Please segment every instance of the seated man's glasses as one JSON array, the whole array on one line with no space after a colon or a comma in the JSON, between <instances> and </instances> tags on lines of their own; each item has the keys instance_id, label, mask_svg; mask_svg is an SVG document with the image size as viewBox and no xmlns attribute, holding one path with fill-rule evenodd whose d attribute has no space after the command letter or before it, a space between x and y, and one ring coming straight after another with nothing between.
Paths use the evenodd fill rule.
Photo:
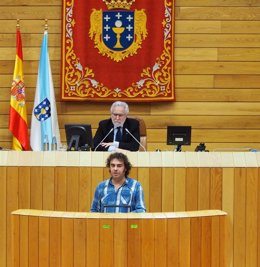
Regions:
<instances>
[{"instance_id":1,"label":"seated man's glasses","mask_svg":"<svg viewBox=\"0 0 260 267\"><path fill-rule=\"evenodd\" d=\"M125 114L113 113L111 114L115 117L121 117L125 116Z\"/></svg>"}]
</instances>

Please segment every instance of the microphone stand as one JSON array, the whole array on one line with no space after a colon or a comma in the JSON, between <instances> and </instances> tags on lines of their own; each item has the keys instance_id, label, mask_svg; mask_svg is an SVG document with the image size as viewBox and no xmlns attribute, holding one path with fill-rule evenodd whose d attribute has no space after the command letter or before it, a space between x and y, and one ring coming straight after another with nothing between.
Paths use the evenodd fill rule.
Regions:
<instances>
[{"instance_id":1,"label":"microphone stand","mask_svg":"<svg viewBox=\"0 0 260 267\"><path fill-rule=\"evenodd\" d=\"M133 139L140 145L138 146L141 146L146 153L146 149L145 148L138 140L127 128L125 128L126 132L130 134Z\"/></svg>"},{"instance_id":2,"label":"microphone stand","mask_svg":"<svg viewBox=\"0 0 260 267\"><path fill-rule=\"evenodd\" d=\"M97 146L94 150L95 152L97 149L103 142L107 137L114 129L115 128L111 128L110 130L106 135Z\"/></svg>"}]
</instances>

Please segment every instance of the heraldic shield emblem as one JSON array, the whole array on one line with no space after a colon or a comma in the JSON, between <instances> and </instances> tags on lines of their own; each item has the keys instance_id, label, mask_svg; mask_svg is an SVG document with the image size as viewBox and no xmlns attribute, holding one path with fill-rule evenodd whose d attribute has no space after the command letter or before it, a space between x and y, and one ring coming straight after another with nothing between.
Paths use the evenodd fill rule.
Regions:
<instances>
[{"instance_id":1,"label":"heraldic shield emblem","mask_svg":"<svg viewBox=\"0 0 260 267\"><path fill-rule=\"evenodd\" d=\"M175 22L174 18L175 0L67 0L62 2L63 8L61 56L62 60L61 99L65 101L101 101L105 102L119 100L131 102L148 102L175 101L174 88L175 84L174 67L174 56Z\"/></svg>"},{"instance_id":2,"label":"heraldic shield emblem","mask_svg":"<svg viewBox=\"0 0 260 267\"><path fill-rule=\"evenodd\" d=\"M134 10L136 11L129 10L134 0L103 0L106 4L109 10L93 10L90 17L90 25L89 36L94 42L95 46L103 56L106 56L117 62L121 61L130 56L134 55L141 46L143 41L147 36L147 32L146 25L147 17L144 10Z\"/></svg>"}]
</instances>

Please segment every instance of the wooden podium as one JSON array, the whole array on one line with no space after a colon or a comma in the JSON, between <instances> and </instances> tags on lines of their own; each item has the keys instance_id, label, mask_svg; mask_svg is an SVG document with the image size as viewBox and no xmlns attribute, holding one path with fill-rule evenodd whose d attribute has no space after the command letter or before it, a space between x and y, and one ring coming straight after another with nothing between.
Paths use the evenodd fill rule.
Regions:
<instances>
[{"instance_id":1,"label":"wooden podium","mask_svg":"<svg viewBox=\"0 0 260 267\"><path fill-rule=\"evenodd\" d=\"M227 241L228 251L229 267L260 266L260 225L259 221L260 213L260 152L209 152L205 153L191 152L166 152L131 152L127 154L134 167L131 171L130 177L136 178L142 185L144 190L146 207L149 212L170 212L208 210L224 210L227 214L227 232L225 237ZM108 152L68 152L64 151L50 152L31 152L1 151L0 162L0 267L12 267L11 246L11 213L19 209L28 209L85 212L89 211L96 186L99 182L109 176L105 163Z\"/></svg>"},{"instance_id":2,"label":"wooden podium","mask_svg":"<svg viewBox=\"0 0 260 267\"><path fill-rule=\"evenodd\" d=\"M17 210L12 213L12 267L19 267L27 266L36 267L73 267L99 267L155 267L202 266L211 267L215 266L222 267L227 266L227 247L225 242L226 228L226 213L218 210L210 210L191 212L149 213L108 214L35 210Z\"/></svg>"}]
</instances>

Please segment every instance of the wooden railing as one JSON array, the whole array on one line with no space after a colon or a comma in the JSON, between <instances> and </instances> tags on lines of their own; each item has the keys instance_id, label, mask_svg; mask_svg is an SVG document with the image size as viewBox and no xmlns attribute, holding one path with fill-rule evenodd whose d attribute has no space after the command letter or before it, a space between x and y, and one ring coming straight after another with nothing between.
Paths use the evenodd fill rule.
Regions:
<instances>
[{"instance_id":1,"label":"wooden railing","mask_svg":"<svg viewBox=\"0 0 260 267\"><path fill-rule=\"evenodd\" d=\"M35 210L19 210L12 213L12 267L34 266L63 267L71 266L80 267L96 267L100 266L107 267L139 267L193 266L217 266L222 267L227 266L227 257L225 239L226 230L225 225L226 212L214 210L207 211L168 213L122 214L102 214L67 212L59 212Z\"/></svg>"},{"instance_id":2,"label":"wooden railing","mask_svg":"<svg viewBox=\"0 0 260 267\"><path fill-rule=\"evenodd\" d=\"M131 171L130 176L140 181L144 189L146 206L149 212L170 212L208 210L222 210L227 212L227 244L229 248L230 267L258 266L260 262L259 256L260 228L258 221L260 208L260 192L259 188L260 182L260 153L247 152L243 153L216 152L204 153L143 152L129 152L128 156L134 167ZM21 152L8 152L2 151L0 161L0 267L11 267L11 212L18 209L31 209L59 211L88 212L96 185L102 180L110 176L105 165L105 160L108 154L100 152L85 152L81 153L75 152Z\"/></svg>"}]
</instances>

